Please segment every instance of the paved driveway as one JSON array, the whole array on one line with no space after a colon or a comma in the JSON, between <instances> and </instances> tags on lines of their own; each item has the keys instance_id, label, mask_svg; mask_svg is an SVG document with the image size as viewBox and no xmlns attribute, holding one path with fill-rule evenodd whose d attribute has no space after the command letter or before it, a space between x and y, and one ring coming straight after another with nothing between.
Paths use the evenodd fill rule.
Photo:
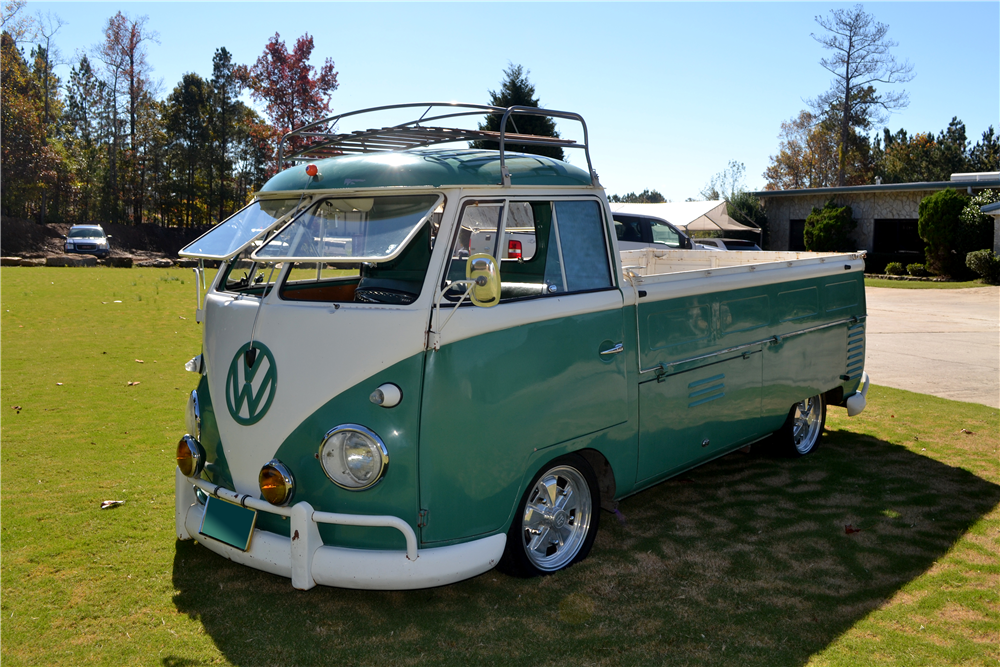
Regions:
<instances>
[{"instance_id":1,"label":"paved driveway","mask_svg":"<svg viewBox=\"0 0 1000 667\"><path fill-rule=\"evenodd\" d=\"M1000 286L965 289L924 289L866 288L868 319L866 369L873 383L961 401L980 403L1000 409Z\"/></svg>"}]
</instances>

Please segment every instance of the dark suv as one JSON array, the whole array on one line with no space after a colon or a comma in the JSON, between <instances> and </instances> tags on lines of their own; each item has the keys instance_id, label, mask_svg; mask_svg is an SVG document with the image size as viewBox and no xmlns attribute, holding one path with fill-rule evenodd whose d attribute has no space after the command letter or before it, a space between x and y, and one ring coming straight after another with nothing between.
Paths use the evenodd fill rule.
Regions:
<instances>
[{"instance_id":1,"label":"dark suv","mask_svg":"<svg viewBox=\"0 0 1000 667\"><path fill-rule=\"evenodd\" d=\"M108 257L110 253L109 237L100 225L73 225L65 237L65 253L74 253L90 254L102 258Z\"/></svg>"}]
</instances>

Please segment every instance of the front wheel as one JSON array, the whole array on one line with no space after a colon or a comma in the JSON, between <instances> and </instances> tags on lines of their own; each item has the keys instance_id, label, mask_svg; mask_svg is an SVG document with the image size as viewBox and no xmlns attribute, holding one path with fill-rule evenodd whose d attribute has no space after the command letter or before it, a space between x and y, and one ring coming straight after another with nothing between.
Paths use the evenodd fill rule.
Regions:
<instances>
[{"instance_id":1,"label":"front wheel","mask_svg":"<svg viewBox=\"0 0 1000 667\"><path fill-rule=\"evenodd\" d=\"M499 568L510 573L525 576L534 576L550 574L584 559L591 549L597 533L599 521L600 495L595 474L587 462L577 455L570 455L553 461L535 477L518 506L518 510L508 534L507 545Z\"/></svg>"},{"instance_id":2,"label":"front wheel","mask_svg":"<svg viewBox=\"0 0 1000 667\"><path fill-rule=\"evenodd\" d=\"M780 433L786 451L793 456L804 456L814 450L819 442L820 436L825 425L826 407L824 398L821 394L806 399L794 405L791 409L788 417Z\"/></svg>"}]
</instances>

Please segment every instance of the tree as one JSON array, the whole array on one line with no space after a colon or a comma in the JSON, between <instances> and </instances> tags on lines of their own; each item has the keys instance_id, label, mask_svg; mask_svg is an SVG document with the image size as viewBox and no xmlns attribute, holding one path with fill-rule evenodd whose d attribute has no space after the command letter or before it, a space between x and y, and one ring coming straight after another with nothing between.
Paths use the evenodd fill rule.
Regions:
<instances>
[{"instance_id":1,"label":"tree","mask_svg":"<svg viewBox=\"0 0 1000 667\"><path fill-rule=\"evenodd\" d=\"M755 227L761 230L759 236L754 232L737 232L737 234L754 234L759 242L761 247L766 249L769 244L769 228L767 216L760 199L749 192L739 191L732 195L727 201L727 214L735 221L748 226Z\"/></svg>"},{"instance_id":2,"label":"tree","mask_svg":"<svg viewBox=\"0 0 1000 667\"><path fill-rule=\"evenodd\" d=\"M822 209L814 207L805 220L803 236L806 249L813 252L838 252L852 250L853 242L850 235L857 226L857 222L853 217L853 212L850 206L838 207L832 199L826 203Z\"/></svg>"},{"instance_id":3,"label":"tree","mask_svg":"<svg viewBox=\"0 0 1000 667\"><path fill-rule=\"evenodd\" d=\"M0 196L3 212L8 215L26 217L34 212L46 185L54 180L59 158L47 142L41 92L14 40L6 31L0 37L0 101L0 134L4 138L0 145L0 178L2 185Z\"/></svg>"},{"instance_id":4,"label":"tree","mask_svg":"<svg viewBox=\"0 0 1000 667\"><path fill-rule=\"evenodd\" d=\"M237 132L236 124L239 108L242 104L237 98L241 91L237 69L228 50L223 47L216 50L213 60L213 74L211 82L209 121L213 144L212 161L213 170L218 179L217 209L219 221L224 219L229 210L226 185L227 175L232 172L231 145Z\"/></svg>"},{"instance_id":5,"label":"tree","mask_svg":"<svg viewBox=\"0 0 1000 667\"><path fill-rule=\"evenodd\" d=\"M251 90L252 99L266 104L265 112L279 134L283 134L303 125L316 121L330 114L330 99L333 92L338 88L337 73L332 59L326 58L318 72L309 62L314 48L313 38L306 33L298 39L290 53L276 31L265 47L264 53L249 70L241 70L240 74Z\"/></svg>"},{"instance_id":6,"label":"tree","mask_svg":"<svg viewBox=\"0 0 1000 667\"><path fill-rule=\"evenodd\" d=\"M1000 201L1000 190L985 190L970 198L959 215L959 222L955 235L955 248L958 255L964 255L977 250L992 248L994 233L994 220L992 216L982 213L981 207Z\"/></svg>"},{"instance_id":7,"label":"tree","mask_svg":"<svg viewBox=\"0 0 1000 667\"><path fill-rule=\"evenodd\" d=\"M952 173L961 173L972 169L965 125L957 117L953 117L948 127L936 136L931 132L910 135L902 128L893 135L886 128L883 132L883 137L876 139L874 150L875 158L875 173L886 183L899 183L948 181Z\"/></svg>"},{"instance_id":8,"label":"tree","mask_svg":"<svg viewBox=\"0 0 1000 667\"><path fill-rule=\"evenodd\" d=\"M530 72L521 66L510 63L504 71L505 76L499 91L489 91L491 105L499 107L522 106L540 108L540 100L534 97L535 88L528 79ZM555 128L555 123L552 118L532 115L518 115L517 117L511 116L506 131L518 134L544 136L558 138L559 134ZM543 146L509 143L505 141L505 150L540 155L560 160L565 160L563 149L557 146ZM480 130L500 133L502 117L491 113L484 118L484 123L478 124ZM472 141L469 147L490 150L499 150L499 141Z\"/></svg>"},{"instance_id":9,"label":"tree","mask_svg":"<svg viewBox=\"0 0 1000 667\"><path fill-rule=\"evenodd\" d=\"M1000 137L995 136L992 124L982 135L982 139L973 146L969 154L969 171L978 172L1000 171Z\"/></svg>"},{"instance_id":10,"label":"tree","mask_svg":"<svg viewBox=\"0 0 1000 667\"><path fill-rule=\"evenodd\" d=\"M724 170L714 175L700 193L705 201L723 200L728 201L738 192L745 190L744 176L745 172L745 165L732 159Z\"/></svg>"},{"instance_id":11,"label":"tree","mask_svg":"<svg viewBox=\"0 0 1000 667\"><path fill-rule=\"evenodd\" d=\"M835 77L830 89L810 103L820 114L828 114L830 109L837 108L839 112L838 169L837 185L845 186L848 160L848 146L851 124L860 120L881 124L892 111L903 109L908 105L908 97L905 91L895 91L879 94L873 85L904 83L912 79L912 66L908 62L898 63L890 51L897 43L887 38L889 26L874 21L874 17L864 12L861 4L849 9L833 9L830 17L816 16L815 21L830 34L810 35L825 48L833 51L833 56L820 60L820 65ZM856 95L858 90L867 90L868 94L861 96Z\"/></svg>"},{"instance_id":12,"label":"tree","mask_svg":"<svg viewBox=\"0 0 1000 667\"><path fill-rule=\"evenodd\" d=\"M608 200L614 203L664 203L668 202L661 193L656 190L645 189L639 194L632 192L622 196L612 195Z\"/></svg>"},{"instance_id":13,"label":"tree","mask_svg":"<svg viewBox=\"0 0 1000 667\"><path fill-rule=\"evenodd\" d=\"M965 256L958 257L956 245L956 232L959 225L959 217L967 202L966 196L950 188L935 193L921 200L919 206L918 233L926 245L926 261L928 269L937 274L949 276L959 276L965 273Z\"/></svg>"},{"instance_id":14,"label":"tree","mask_svg":"<svg viewBox=\"0 0 1000 667\"><path fill-rule=\"evenodd\" d=\"M210 129L208 120L210 87L201 77L193 73L187 73L167 98L164 113L168 149L172 154L177 171L183 174L184 207L183 218L185 225L189 226L195 223L197 209L201 208L197 203L203 200L201 186L204 181L202 168L208 166Z\"/></svg>"},{"instance_id":15,"label":"tree","mask_svg":"<svg viewBox=\"0 0 1000 667\"><path fill-rule=\"evenodd\" d=\"M146 138L139 130L149 124L143 122L142 116L151 112L153 90L146 50L147 42L157 41L157 33L146 28L147 15L133 19L119 11L109 19L105 29L103 42L95 48L94 55L104 66L102 77L107 93L106 122L111 131L111 141L107 144L109 165L103 205L113 221L118 221L126 214L121 205L124 199L132 221L137 224L142 222L145 167L143 153ZM124 198L119 195L121 188L126 191ZM123 131L127 120L127 136Z\"/></svg>"}]
</instances>

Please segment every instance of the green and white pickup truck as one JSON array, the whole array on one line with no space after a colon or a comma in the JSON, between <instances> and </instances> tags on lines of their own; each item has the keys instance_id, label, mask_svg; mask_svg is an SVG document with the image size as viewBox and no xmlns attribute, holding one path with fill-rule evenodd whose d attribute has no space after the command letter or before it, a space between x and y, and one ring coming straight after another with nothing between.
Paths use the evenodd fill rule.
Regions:
<instances>
[{"instance_id":1,"label":"green and white pickup truck","mask_svg":"<svg viewBox=\"0 0 1000 667\"><path fill-rule=\"evenodd\" d=\"M519 107L424 103L386 107L329 118L286 135L279 149L280 172L263 187L252 203L185 248L180 255L223 262L210 286L199 273L197 316L204 324L203 351L186 365L200 377L187 405L187 430L177 447L176 532L231 560L286 577L300 590L322 585L352 588L403 589L442 585L480 574L496 566L527 575L553 573L588 556L603 507L705 462L775 434L792 455L807 455L819 442L828 406L844 406L852 416L864 408L866 391L864 253L832 254L641 249L619 252L609 204L591 164L585 123L578 114ZM505 129L529 113L581 124L583 141L452 127L485 114L498 114ZM417 120L372 130L333 130L368 113L422 113ZM549 158L508 151L509 144L575 148L587 169ZM500 150L469 150L465 141L496 141Z\"/></svg>"}]
</instances>

